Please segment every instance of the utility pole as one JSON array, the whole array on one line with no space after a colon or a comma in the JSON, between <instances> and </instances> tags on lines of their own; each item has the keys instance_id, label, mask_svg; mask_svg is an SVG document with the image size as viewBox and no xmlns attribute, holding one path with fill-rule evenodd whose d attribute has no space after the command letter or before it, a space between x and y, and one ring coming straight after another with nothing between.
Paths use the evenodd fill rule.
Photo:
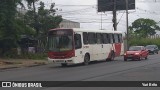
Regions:
<instances>
[{"instance_id":1,"label":"utility pole","mask_svg":"<svg viewBox=\"0 0 160 90\"><path fill-rule=\"evenodd\" d=\"M129 42L129 38L128 25L128 0L126 0L126 25L127 37L127 51L129 48L129 43L128 40Z\"/></svg>"},{"instance_id":2,"label":"utility pole","mask_svg":"<svg viewBox=\"0 0 160 90\"><path fill-rule=\"evenodd\" d=\"M117 31L117 22L116 15L117 17L116 12L116 0L113 0L113 21L112 19L113 23L114 31Z\"/></svg>"}]
</instances>

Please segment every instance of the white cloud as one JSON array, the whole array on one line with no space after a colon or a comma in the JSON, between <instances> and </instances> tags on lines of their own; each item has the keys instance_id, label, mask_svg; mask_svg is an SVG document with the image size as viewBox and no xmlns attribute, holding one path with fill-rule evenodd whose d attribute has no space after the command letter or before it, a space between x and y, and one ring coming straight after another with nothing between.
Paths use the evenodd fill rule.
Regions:
<instances>
[{"instance_id":1,"label":"white cloud","mask_svg":"<svg viewBox=\"0 0 160 90\"><path fill-rule=\"evenodd\" d=\"M98 14L96 9L97 1L97 0L40 0L48 4L52 2L54 2L56 3L56 7L62 9L62 11L58 11L57 13L62 15L65 19L68 19L73 21L82 22L81 25L82 28L89 28L100 29L101 27L101 15L99 12ZM157 1L155 4L154 0L136 0L136 10L128 11L130 12L129 17L129 26L135 20L139 18L148 18L153 19L158 22L159 20L160 22L160 16L159 18L160 12L159 8L160 2L160 0L156 0ZM103 22L106 22L102 24L104 29L113 30L112 23L105 23L108 22L112 22L112 12L105 12L107 13L103 14ZM122 10L120 14L118 10L117 15L117 21L121 20L120 21L118 25L118 30L125 31L126 31L126 15L125 13L124 15ZM63 6L64 5L77 5L77 6ZM93 6L84 6L82 5L95 5ZM81 5L83 6L79 6L78 6L78 5ZM91 23L92 22L94 23Z\"/></svg>"}]
</instances>

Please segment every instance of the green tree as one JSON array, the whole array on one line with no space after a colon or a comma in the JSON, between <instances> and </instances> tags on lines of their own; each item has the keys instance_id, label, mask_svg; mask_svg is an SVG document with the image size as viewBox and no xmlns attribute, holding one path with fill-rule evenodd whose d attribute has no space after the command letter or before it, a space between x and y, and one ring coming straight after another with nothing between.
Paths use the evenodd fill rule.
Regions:
<instances>
[{"instance_id":1,"label":"green tree","mask_svg":"<svg viewBox=\"0 0 160 90\"><path fill-rule=\"evenodd\" d=\"M38 37L40 33L42 34L46 33L44 34L47 34L48 30L49 29L58 27L60 22L62 21L62 16L58 15L55 15L56 10L54 9L55 3L52 3L50 7L50 9L45 9L45 4L42 2L40 2L40 7L36 8L34 4L36 2L40 0L26 0L28 3L29 8L30 8L25 15L25 20L26 24L32 27L36 30L37 34ZM38 10L37 11L37 12L34 11ZM33 10L32 8L33 5Z\"/></svg>"},{"instance_id":2,"label":"green tree","mask_svg":"<svg viewBox=\"0 0 160 90\"><path fill-rule=\"evenodd\" d=\"M47 44L47 38L48 30L50 29L57 28L62 20L62 17L59 15L55 15L56 10L54 9L55 3L52 3L50 7L50 9L45 9L45 6L43 2L40 2L40 7L38 9L38 15L39 25L40 35L39 39L41 42L40 44L39 42L39 47L43 48L43 50L46 48Z\"/></svg>"},{"instance_id":3,"label":"green tree","mask_svg":"<svg viewBox=\"0 0 160 90\"><path fill-rule=\"evenodd\" d=\"M142 37L145 37L149 35L153 35L156 34L156 30L160 30L160 27L156 24L158 23L151 19L147 19L142 18L135 20L132 24L132 26L130 26L130 30L136 34L137 34Z\"/></svg>"},{"instance_id":4,"label":"green tree","mask_svg":"<svg viewBox=\"0 0 160 90\"><path fill-rule=\"evenodd\" d=\"M18 30L17 34L20 35L34 36L36 35L34 34L36 34L34 29L28 25L27 25L25 20L24 17L25 19L24 14L19 13L21 12L16 12L18 13L17 17L15 21L15 25L17 32Z\"/></svg>"},{"instance_id":5,"label":"green tree","mask_svg":"<svg viewBox=\"0 0 160 90\"><path fill-rule=\"evenodd\" d=\"M22 5L21 0L0 0L0 42L1 54L3 54L3 55L8 52L12 50L11 49L17 46L17 41L19 38L18 31L16 27L16 15L17 11L16 10L18 4L19 6L19 4L23 6L23 3Z\"/></svg>"},{"instance_id":6,"label":"green tree","mask_svg":"<svg viewBox=\"0 0 160 90\"><path fill-rule=\"evenodd\" d=\"M38 18L39 22L38 20L39 24L39 28L42 35L42 36L46 36L48 32L48 30L53 28L57 28L62 20L62 16L58 15L55 15L56 10L54 8L55 4L53 3L51 4L50 9L45 9L45 6L43 2L40 2L40 7L38 9Z\"/></svg>"},{"instance_id":7,"label":"green tree","mask_svg":"<svg viewBox=\"0 0 160 90\"><path fill-rule=\"evenodd\" d=\"M43 50L46 46L47 42L47 38L48 30L50 29L57 28L62 20L62 16L54 14L56 13L56 9L54 9L55 3L53 3L50 5L50 9L45 9L45 4L42 2L40 2L40 6L37 8L35 9L37 9L36 16L36 25L35 27L35 22L34 17L35 19L34 15L35 13L31 8L25 15L25 21L28 26L29 24L29 26L34 28L38 26L38 35L37 33L36 37L39 41L38 45L36 46L41 47L43 47Z\"/></svg>"},{"instance_id":8,"label":"green tree","mask_svg":"<svg viewBox=\"0 0 160 90\"><path fill-rule=\"evenodd\" d=\"M42 2L39 8L37 13L36 11L35 2L39 0L27 0L28 4L29 5L31 9L24 15L17 12L17 6L20 5L23 7L22 0L0 0L0 55L11 55L10 52L12 52L12 48L16 48L18 45L17 41L19 41L22 34L23 35L35 35L35 30L38 34L40 29L40 31L41 35L45 35L46 37L49 28L54 28L58 26L62 19L60 15L55 15L54 3L52 6L51 4L51 9L44 9L44 6ZM33 8L31 8L32 6L33 4Z\"/></svg>"},{"instance_id":9,"label":"green tree","mask_svg":"<svg viewBox=\"0 0 160 90\"><path fill-rule=\"evenodd\" d=\"M29 10L30 8L30 14L32 12L33 17L32 15L33 20L34 20L32 24L33 24L33 26L36 31L37 37L39 35L39 31L38 18L36 11L35 3L39 1L40 0L26 0L26 1L28 4Z\"/></svg>"}]
</instances>

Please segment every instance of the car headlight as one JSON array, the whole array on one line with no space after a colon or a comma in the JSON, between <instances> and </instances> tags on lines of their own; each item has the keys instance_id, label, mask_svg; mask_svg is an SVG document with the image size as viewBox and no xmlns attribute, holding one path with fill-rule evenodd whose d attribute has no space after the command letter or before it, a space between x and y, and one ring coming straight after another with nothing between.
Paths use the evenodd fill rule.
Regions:
<instances>
[{"instance_id":1,"label":"car headlight","mask_svg":"<svg viewBox=\"0 0 160 90\"><path fill-rule=\"evenodd\" d=\"M135 53L135 55L139 55L139 53Z\"/></svg>"}]
</instances>

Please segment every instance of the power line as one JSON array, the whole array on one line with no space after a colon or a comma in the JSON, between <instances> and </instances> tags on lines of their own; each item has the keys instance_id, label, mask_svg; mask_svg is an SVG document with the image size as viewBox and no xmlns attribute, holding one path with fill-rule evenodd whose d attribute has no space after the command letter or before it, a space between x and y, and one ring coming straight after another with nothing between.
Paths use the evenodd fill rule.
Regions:
<instances>
[{"instance_id":1,"label":"power line","mask_svg":"<svg viewBox=\"0 0 160 90\"><path fill-rule=\"evenodd\" d=\"M118 25L122 18L125 12L124 12L117 23L117 25Z\"/></svg>"},{"instance_id":2,"label":"power line","mask_svg":"<svg viewBox=\"0 0 160 90\"><path fill-rule=\"evenodd\" d=\"M160 15L154 11L145 10L137 7L136 9L138 9L138 10L146 12L151 14Z\"/></svg>"},{"instance_id":3,"label":"power line","mask_svg":"<svg viewBox=\"0 0 160 90\"><path fill-rule=\"evenodd\" d=\"M88 15L93 16L94 12L93 14L89 12L92 10L97 10L97 5L69 5L59 4L55 4L55 6L60 7L87 7L85 8L80 9L69 11L57 11L56 13L63 15L67 16L66 15L72 16L77 15L81 16L82 15ZM156 12L151 11L138 8L135 8L141 11L147 12L145 13L138 13L136 12L137 13L130 12L133 14L146 14L147 13L151 14L160 15ZM118 23L120 22L123 16L124 12L123 10L121 11L116 11L119 13L123 13ZM75 20L80 20L84 18L79 19L74 17L72 17L68 19ZM112 14L112 12L105 12L105 14ZM108 4L106 5L109 6L112 4L110 3ZM87 23L83 21L82 21L81 23ZM88 19L85 21L89 20L93 20L91 19ZM92 21L88 23L94 23ZM49 6L51 3L48 3ZM141 17L139 15L136 16ZM97 18L96 20L98 20ZM45 4L46 6L46 3Z\"/></svg>"},{"instance_id":4,"label":"power line","mask_svg":"<svg viewBox=\"0 0 160 90\"><path fill-rule=\"evenodd\" d=\"M160 0L137 0L137 2L142 2L140 3L144 2L142 3L149 3L147 2L154 3L159 3L160 1Z\"/></svg>"},{"instance_id":5,"label":"power line","mask_svg":"<svg viewBox=\"0 0 160 90\"><path fill-rule=\"evenodd\" d=\"M87 22L78 22L81 23L102 23L100 21L98 22L99 21L91 22L85 21ZM113 23L111 22L102 22L105 23Z\"/></svg>"},{"instance_id":6,"label":"power line","mask_svg":"<svg viewBox=\"0 0 160 90\"><path fill-rule=\"evenodd\" d=\"M57 4L54 6L58 6L69 7L82 7L93 6L97 6L95 5L65 5L61 4Z\"/></svg>"}]
</instances>

